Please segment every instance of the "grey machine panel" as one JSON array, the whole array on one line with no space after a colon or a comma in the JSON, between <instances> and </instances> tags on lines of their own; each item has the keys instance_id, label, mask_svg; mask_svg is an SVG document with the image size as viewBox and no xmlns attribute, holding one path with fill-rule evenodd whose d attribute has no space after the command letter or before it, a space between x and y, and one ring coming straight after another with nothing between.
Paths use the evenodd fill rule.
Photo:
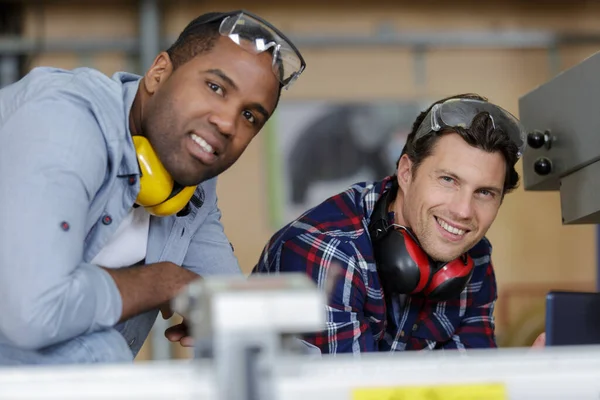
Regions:
<instances>
[{"instance_id":1,"label":"grey machine panel","mask_svg":"<svg viewBox=\"0 0 600 400\"><path fill-rule=\"evenodd\" d=\"M560 190L561 199L562 219L564 224L600 223L600 52L596 54L521 97L519 101L519 117L528 132L528 144L523 156L523 175L524 189L534 191L549 191Z\"/></svg>"}]
</instances>

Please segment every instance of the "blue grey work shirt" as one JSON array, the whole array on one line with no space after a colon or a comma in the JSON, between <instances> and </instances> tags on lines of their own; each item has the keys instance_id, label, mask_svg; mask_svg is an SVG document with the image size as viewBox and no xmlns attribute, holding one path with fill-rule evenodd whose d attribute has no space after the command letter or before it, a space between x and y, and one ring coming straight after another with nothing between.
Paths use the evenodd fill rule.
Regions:
<instances>
[{"instance_id":1,"label":"blue grey work shirt","mask_svg":"<svg viewBox=\"0 0 600 400\"><path fill-rule=\"evenodd\" d=\"M115 326L122 312L122 301L115 283L106 271L90 263L111 237L133 205L139 190L139 169L129 127L129 114L140 80L140 76L119 72L111 78L93 69L81 68L69 71L55 68L36 68L22 79L0 91L0 304L4 305L0 317L0 342L28 349L37 349L72 338ZM196 200L187 216L151 217L145 263L171 261L204 276L212 274L241 274L237 260L221 225L214 178L201 184L195 194ZM139 316L117 326L136 355L156 318L156 310Z\"/></svg>"}]
</instances>

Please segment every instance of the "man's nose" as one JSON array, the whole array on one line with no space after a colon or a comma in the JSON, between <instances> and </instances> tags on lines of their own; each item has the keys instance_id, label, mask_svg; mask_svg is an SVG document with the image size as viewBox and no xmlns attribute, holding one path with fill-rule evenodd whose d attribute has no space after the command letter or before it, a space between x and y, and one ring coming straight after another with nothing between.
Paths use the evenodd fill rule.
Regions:
<instances>
[{"instance_id":1,"label":"man's nose","mask_svg":"<svg viewBox=\"0 0 600 400\"><path fill-rule=\"evenodd\" d=\"M467 191L459 190L453 197L451 202L449 206L449 211L457 217L463 220L468 220L472 218L474 214L473 197L471 193Z\"/></svg>"},{"instance_id":2,"label":"man's nose","mask_svg":"<svg viewBox=\"0 0 600 400\"><path fill-rule=\"evenodd\" d=\"M215 126L216 126L220 133L228 137L234 135L235 131L235 126L237 113L233 111L226 108L223 108L212 113L209 118L209 122Z\"/></svg>"}]
</instances>

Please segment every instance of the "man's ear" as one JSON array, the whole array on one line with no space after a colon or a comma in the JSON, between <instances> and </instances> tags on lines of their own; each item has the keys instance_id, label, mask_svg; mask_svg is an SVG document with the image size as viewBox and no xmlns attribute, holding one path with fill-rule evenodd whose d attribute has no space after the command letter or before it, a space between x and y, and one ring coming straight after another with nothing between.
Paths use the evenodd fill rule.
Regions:
<instances>
[{"instance_id":1,"label":"man's ear","mask_svg":"<svg viewBox=\"0 0 600 400\"><path fill-rule=\"evenodd\" d=\"M411 160L409 159L408 155L405 154L401 156L398 165L398 167L396 172L397 176L397 180L400 188L405 194L412 181L412 170L413 164Z\"/></svg>"},{"instance_id":2,"label":"man's ear","mask_svg":"<svg viewBox=\"0 0 600 400\"><path fill-rule=\"evenodd\" d=\"M147 91L150 95L154 94L158 88L171 74L173 70L173 66L171 60L167 52L161 52L155 59L151 67L149 68L144 77L144 84Z\"/></svg>"}]
</instances>

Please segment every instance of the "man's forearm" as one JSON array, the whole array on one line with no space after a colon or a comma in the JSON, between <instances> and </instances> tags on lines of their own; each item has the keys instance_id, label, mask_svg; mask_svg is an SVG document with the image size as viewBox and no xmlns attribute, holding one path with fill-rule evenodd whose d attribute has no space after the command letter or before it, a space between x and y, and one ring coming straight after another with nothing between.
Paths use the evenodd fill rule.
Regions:
<instances>
[{"instance_id":1,"label":"man's forearm","mask_svg":"<svg viewBox=\"0 0 600 400\"><path fill-rule=\"evenodd\" d=\"M189 283L199 278L197 274L169 262L162 262L153 264L117 269L104 268L111 276L115 282L122 298L122 312L120 322L143 312L156 308L172 299Z\"/></svg>"}]
</instances>

